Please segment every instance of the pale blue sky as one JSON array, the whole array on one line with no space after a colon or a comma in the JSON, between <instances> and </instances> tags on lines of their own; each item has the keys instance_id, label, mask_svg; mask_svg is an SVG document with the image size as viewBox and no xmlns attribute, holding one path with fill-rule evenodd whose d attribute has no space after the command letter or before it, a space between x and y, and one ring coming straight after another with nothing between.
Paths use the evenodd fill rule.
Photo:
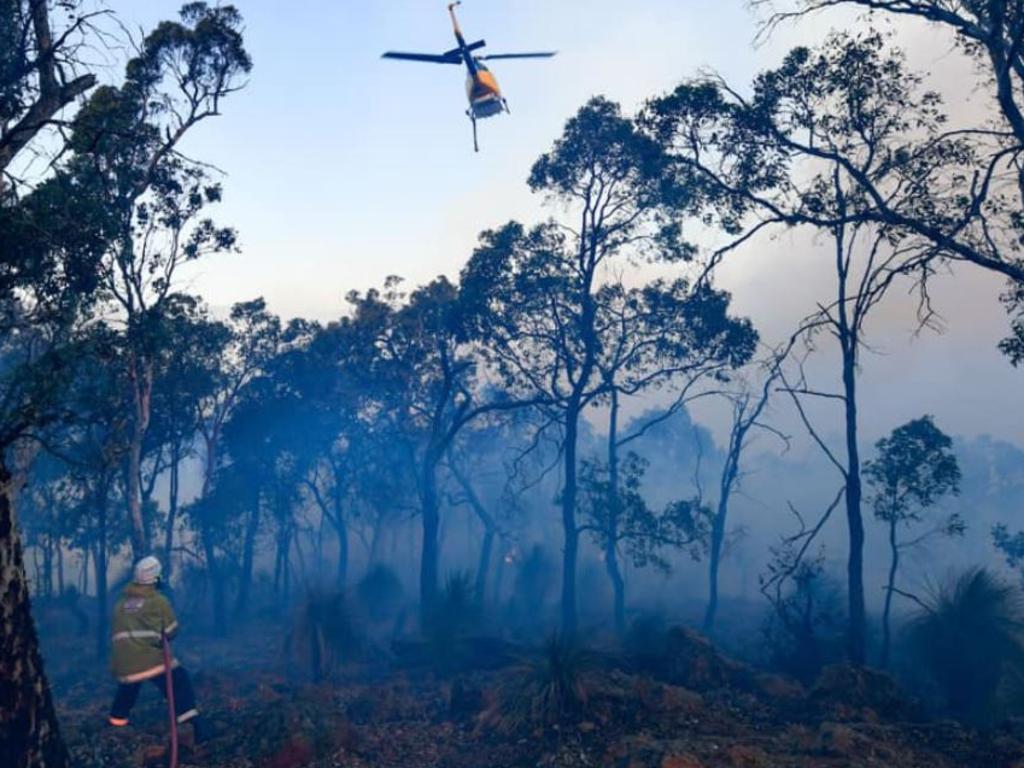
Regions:
<instances>
[{"instance_id":1,"label":"pale blue sky","mask_svg":"<svg viewBox=\"0 0 1024 768\"><path fill-rule=\"evenodd\" d=\"M226 170L226 197L218 218L239 228L245 255L209 260L202 265L196 284L213 304L224 304L246 295L264 293L279 312L329 317L341 310L344 291L374 285L393 272L417 281L459 269L480 230L514 216L529 216L537 203L523 184L531 162L554 140L566 118L593 94L604 94L631 107L706 65L743 80L754 70L754 22L741 1L659 0L637 3L608 0L468 0L459 13L469 39L487 38L489 51L557 49L560 55L549 61L495 61L493 68L511 105L512 115L480 122L482 153L473 155L461 68L381 60L386 49L442 52L454 44L443 0L297 0L241 0L236 3L246 18L246 41L256 63L249 87L225 102L223 116L201 127L188 141L187 151ZM125 21L146 25L174 13L179 4L170 0L110 0Z\"/></svg>"},{"instance_id":2,"label":"pale blue sky","mask_svg":"<svg viewBox=\"0 0 1024 768\"><path fill-rule=\"evenodd\" d=\"M851 22L851 14L831 14L779 32L766 47L752 47L757 25L744 0L467 0L459 15L468 38L486 38L490 52L557 49L560 55L549 61L498 61L493 66L513 113L480 123L482 152L473 154L460 68L381 60L385 49L441 52L454 45L443 0L236 0L246 20L246 42L256 62L249 87L224 103L224 114L189 136L187 151L224 169L226 196L217 218L239 228L243 253L207 259L188 274L188 285L221 310L235 301L263 294L276 312L325 320L343 313L345 292L379 285L388 274L400 274L415 284L444 273L454 276L470 254L479 231L512 218L535 219L541 202L524 185L531 162L555 140L566 118L593 94L604 94L630 109L702 69L713 68L741 86L758 70L773 65L792 43L817 40L829 29ZM872 407L865 410L866 440L906 419L933 412L947 429L968 435L986 432L1024 443L1024 415L1015 407L1024 378L993 349L1007 322L997 302L1001 282L973 270L936 286L935 296L948 322L948 333L915 339L909 302L897 299L882 313L873 339L883 354L865 359L861 391ZM785 235L778 241L759 243L725 264L720 283L734 292L736 310L750 315L769 340L785 335L828 286L828 262L807 238ZM955 109L971 109L961 58L934 32L918 26L899 30L917 65L931 70L940 86L951 91ZM174 15L180 3L169 0L106 0L130 28Z\"/></svg>"}]
</instances>

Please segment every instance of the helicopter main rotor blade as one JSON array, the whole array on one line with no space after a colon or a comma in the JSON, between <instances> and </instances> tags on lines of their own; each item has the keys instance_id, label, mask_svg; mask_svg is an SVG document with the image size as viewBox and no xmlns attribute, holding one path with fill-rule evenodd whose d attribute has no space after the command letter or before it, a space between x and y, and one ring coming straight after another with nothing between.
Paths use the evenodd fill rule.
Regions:
<instances>
[{"instance_id":1,"label":"helicopter main rotor blade","mask_svg":"<svg viewBox=\"0 0 1024 768\"><path fill-rule=\"evenodd\" d=\"M493 54L480 56L479 59L484 60L511 59L544 58L549 58L556 55L558 51L552 51L548 52L513 53L507 54Z\"/></svg>"},{"instance_id":2,"label":"helicopter main rotor blade","mask_svg":"<svg viewBox=\"0 0 1024 768\"><path fill-rule=\"evenodd\" d=\"M461 64L462 60L461 56L453 56L447 53L441 55L389 51L382 54L382 58L410 61L443 64Z\"/></svg>"}]
</instances>

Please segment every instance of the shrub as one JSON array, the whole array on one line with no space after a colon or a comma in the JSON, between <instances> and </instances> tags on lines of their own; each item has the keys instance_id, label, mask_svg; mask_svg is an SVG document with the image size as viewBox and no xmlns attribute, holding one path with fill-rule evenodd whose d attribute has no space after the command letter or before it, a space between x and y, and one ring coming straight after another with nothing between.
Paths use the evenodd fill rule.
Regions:
<instances>
[{"instance_id":1,"label":"shrub","mask_svg":"<svg viewBox=\"0 0 1024 768\"><path fill-rule=\"evenodd\" d=\"M593 656L577 643L555 633L548 639L540 653L522 663L507 674L497 688L493 702L482 715L481 722L508 733L539 726L545 727L560 726L583 715L587 707L592 685L590 677L594 666Z\"/></svg>"},{"instance_id":2,"label":"shrub","mask_svg":"<svg viewBox=\"0 0 1024 768\"><path fill-rule=\"evenodd\" d=\"M298 607L293 626L286 640L286 653L295 660L307 664L313 681L320 681L336 673L343 663L354 656L358 648L357 634L354 621L343 592L322 593L311 591Z\"/></svg>"},{"instance_id":3,"label":"shrub","mask_svg":"<svg viewBox=\"0 0 1024 768\"><path fill-rule=\"evenodd\" d=\"M988 719L998 707L999 694L1024 671L1024 616L1019 589L1003 583L984 568L973 568L950 580L927 602L911 625L911 642L917 658L941 690L950 714L969 722L980 723Z\"/></svg>"},{"instance_id":4,"label":"shrub","mask_svg":"<svg viewBox=\"0 0 1024 768\"><path fill-rule=\"evenodd\" d=\"M378 623L389 620L396 616L401 607L403 596L403 588L400 580L393 569L383 564L376 564L370 568L356 586L356 596L365 615L371 622Z\"/></svg>"}]
</instances>

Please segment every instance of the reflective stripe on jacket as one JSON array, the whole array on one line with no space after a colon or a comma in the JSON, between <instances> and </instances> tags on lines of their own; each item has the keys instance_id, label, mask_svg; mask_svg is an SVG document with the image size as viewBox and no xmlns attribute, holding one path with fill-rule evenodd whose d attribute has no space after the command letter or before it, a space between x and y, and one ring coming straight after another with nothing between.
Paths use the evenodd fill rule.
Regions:
<instances>
[{"instance_id":1,"label":"reflective stripe on jacket","mask_svg":"<svg viewBox=\"0 0 1024 768\"><path fill-rule=\"evenodd\" d=\"M162 650L161 631L172 637L177 629L178 624L169 601L154 585L142 585L132 582L123 591L114 608L111 631L112 648L111 665L113 674L122 682L128 683L141 681L163 674L165 670ZM178 662L172 658L172 667L178 666Z\"/></svg>"}]
</instances>

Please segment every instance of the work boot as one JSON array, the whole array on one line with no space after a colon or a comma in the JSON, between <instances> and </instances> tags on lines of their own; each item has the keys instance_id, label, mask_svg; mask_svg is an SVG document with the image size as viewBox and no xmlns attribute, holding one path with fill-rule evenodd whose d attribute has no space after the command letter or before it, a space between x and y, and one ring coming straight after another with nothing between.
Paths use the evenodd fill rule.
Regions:
<instances>
[{"instance_id":1,"label":"work boot","mask_svg":"<svg viewBox=\"0 0 1024 768\"><path fill-rule=\"evenodd\" d=\"M194 743L198 745L209 740L213 735L212 729L209 723L201 716L196 716L191 721L193 729L193 737Z\"/></svg>"}]
</instances>

